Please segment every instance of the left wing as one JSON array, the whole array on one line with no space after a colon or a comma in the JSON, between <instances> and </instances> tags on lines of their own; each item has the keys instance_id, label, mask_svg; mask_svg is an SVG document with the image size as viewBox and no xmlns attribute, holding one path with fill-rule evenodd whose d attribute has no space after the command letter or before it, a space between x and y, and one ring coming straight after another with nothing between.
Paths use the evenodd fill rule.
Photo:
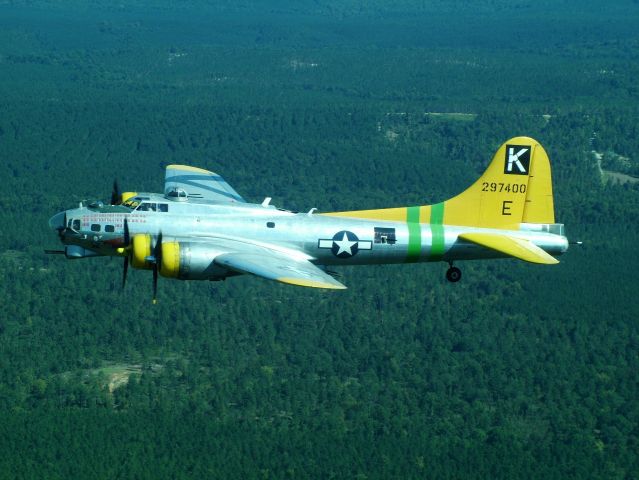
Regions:
<instances>
[{"instance_id":1,"label":"left wing","mask_svg":"<svg viewBox=\"0 0 639 480\"><path fill-rule=\"evenodd\" d=\"M307 287L330 289L345 289L345 286L307 260L291 258L280 253L269 251L258 253L252 252L246 253L242 252L224 253L215 258L215 263L226 268L242 273L247 273L288 284Z\"/></svg>"},{"instance_id":2,"label":"left wing","mask_svg":"<svg viewBox=\"0 0 639 480\"><path fill-rule=\"evenodd\" d=\"M202 199L222 203L246 202L221 176L213 172L195 167L183 165L168 165L166 168L164 193L175 192L177 197L178 190L185 191L189 198Z\"/></svg>"},{"instance_id":3,"label":"left wing","mask_svg":"<svg viewBox=\"0 0 639 480\"><path fill-rule=\"evenodd\" d=\"M483 233L462 233L457 237L476 244L505 254L519 259L533 263L546 264L556 264L560 262L531 241L503 234Z\"/></svg>"}]
</instances>

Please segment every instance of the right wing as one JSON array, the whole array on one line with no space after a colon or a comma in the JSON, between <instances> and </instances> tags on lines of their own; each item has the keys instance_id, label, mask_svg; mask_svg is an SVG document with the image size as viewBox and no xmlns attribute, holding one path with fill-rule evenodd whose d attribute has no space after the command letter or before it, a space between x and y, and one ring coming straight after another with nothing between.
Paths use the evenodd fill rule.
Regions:
<instances>
[{"instance_id":1,"label":"right wing","mask_svg":"<svg viewBox=\"0 0 639 480\"><path fill-rule=\"evenodd\" d=\"M214 261L216 264L237 272L250 274L288 284L307 287L330 289L345 289L345 286L307 260L291 258L275 251L263 251L259 253L253 252L241 252L225 253L217 256Z\"/></svg>"},{"instance_id":2,"label":"right wing","mask_svg":"<svg viewBox=\"0 0 639 480\"><path fill-rule=\"evenodd\" d=\"M183 191L187 194L189 198L202 199L222 203L246 202L221 176L213 172L195 167L183 165L168 165L166 168L164 193Z\"/></svg>"}]
</instances>

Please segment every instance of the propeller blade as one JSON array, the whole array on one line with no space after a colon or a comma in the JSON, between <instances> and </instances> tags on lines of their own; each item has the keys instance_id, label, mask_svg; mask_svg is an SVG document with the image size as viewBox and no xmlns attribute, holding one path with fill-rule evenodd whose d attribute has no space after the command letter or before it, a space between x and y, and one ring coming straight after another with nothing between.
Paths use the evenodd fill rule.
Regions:
<instances>
[{"instance_id":1,"label":"propeller blade","mask_svg":"<svg viewBox=\"0 0 639 480\"><path fill-rule=\"evenodd\" d=\"M157 304L157 293L158 273L161 266L162 244L162 232L160 231L157 238L154 249L153 254L155 261L153 264L153 304Z\"/></svg>"},{"instance_id":2,"label":"propeller blade","mask_svg":"<svg viewBox=\"0 0 639 480\"><path fill-rule=\"evenodd\" d=\"M161 230L158 235L158 236L155 247L154 256L156 259L156 263L159 267L161 266L162 256L162 240L163 238Z\"/></svg>"},{"instance_id":3,"label":"propeller blade","mask_svg":"<svg viewBox=\"0 0 639 480\"><path fill-rule=\"evenodd\" d=\"M130 235L127 217L125 215L124 219L123 230L123 237L124 248L129 250L125 251L123 270L122 283L122 291L125 287L129 264L129 259L132 253L130 249L129 249L130 245Z\"/></svg>"},{"instance_id":4,"label":"propeller blade","mask_svg":"<svg viewBox=\"0 0 639 480\"><path fill-rule=\"evenodd\" d=\"M124 245L125 247L129 247L130 243L130 234L127 217L125 215L124 220L124 228L123 226L124 234Z\"/></svg>"},{"instance_id":5,"label":"propeller blade","mask_svg":"<svg viewBox=\"0 0 639 480\"><path fill-rule=\"evenodd\" d=\"M117 180L118 179L114 180L113 185L111 196L111 205L117 205L121 203L121 193L118 186Z\"/></svg>"},{"instance_id":6,"label":"propeller blade","mask_svg":"<svg viewBox=\"0 0 639 480\"><path fill-rule=\"evenodd\" d=\"M122 289L124 290L126 282L127 275L129 264L129 257L125 255L124 260L123 276L122 283Z\"/></svg>"},{"instance_id":7,"label":"propeller blade","mask_svg":"<svg viewBox=\"0 0 639 480\"><path fill-rule=\"evenodd\" d=\"M46 254L64 254L66 253L65 250L51 250L45 249L44 252Z\"/></svg>"},{"instance_id":8,"label":"propeller blade","mask_svg":"<svg viewBox=\"0 0 639 480\"><path fill-rule=\"evenodd\" d=\"M157 304L157 290L158 272L158 268L157 264L154 264L153 267L153 304Z\"/></svg>"}]
</instances>

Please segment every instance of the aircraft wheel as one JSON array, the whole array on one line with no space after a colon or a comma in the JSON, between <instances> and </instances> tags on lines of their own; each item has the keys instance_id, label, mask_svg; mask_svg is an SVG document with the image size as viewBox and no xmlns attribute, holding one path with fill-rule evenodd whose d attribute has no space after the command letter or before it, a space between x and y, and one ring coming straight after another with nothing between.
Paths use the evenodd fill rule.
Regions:
<instances>
[{"instance_id":1,"label":"aircraft wheel","mask_svg":"<svg viewBox=\"0 0 639 480\"><path fill-rule=\"evenodd\" d=\"M461 279L462 273L460 269L456 267L451 267L447 270L446 275L446 277L449 282L457 282Z\"/></svg>"}]
</instances>

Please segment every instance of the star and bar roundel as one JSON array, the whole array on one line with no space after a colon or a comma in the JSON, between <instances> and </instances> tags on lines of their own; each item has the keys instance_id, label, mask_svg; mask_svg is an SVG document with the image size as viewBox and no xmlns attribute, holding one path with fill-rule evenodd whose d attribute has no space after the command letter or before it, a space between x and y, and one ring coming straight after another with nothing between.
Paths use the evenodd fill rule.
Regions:
<instances>
[{"instance_id":1,"label":"star and bar roundel","mask_svg":"<svg viewBox=\"0 0 639 480\"><path fill-rule=\"evenodd\" d=\"M332 239L319 239L318 243L318 247L324 249L330 249L335 256L339 258L348 258L356 255L361 250L371 250L373 241L368 240L359 240L357 236L352 232L343 230L336 233Z\"/></svg>"}]
</instances>

